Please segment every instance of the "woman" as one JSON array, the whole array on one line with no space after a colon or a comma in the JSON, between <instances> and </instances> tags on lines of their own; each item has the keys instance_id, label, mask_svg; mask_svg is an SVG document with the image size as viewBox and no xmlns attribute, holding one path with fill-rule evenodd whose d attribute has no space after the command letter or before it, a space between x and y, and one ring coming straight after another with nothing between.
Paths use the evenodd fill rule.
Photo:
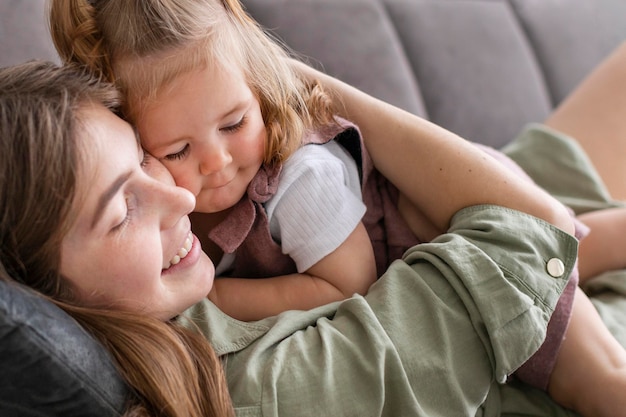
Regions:
<instances>
[{"instance_id":1,"label":"woman","mask_svg":"<svg viewBox=\"0 0 626 417\"><path fill-rule=\"evenodd\" d=\"M115 81L126 95L125 114L136 122L144 147L166 165L179 185L189 188L197 197L193 230L199 232L203 247L216 261L227 254L230 262L236 247L230 242L247 236L229 237L227 232L242 223L241 204L252 200L261 214L266 209L271 228L254 223L251 230L266 229L266 234L258 233L245 242L227 268L232 268L234 277L262 276L262 280L223 279L218 281L208 297L230 316L251 321L287 310L312 308L356 292L364 293L369 284L367 263L364 258L344 254L367 253L367 238L358 227L348 239L345 229L334 223L341 245L329 254L330 243L321 252L315 233L301 239L303 218L315 218L319 212L325 213L332 204L316 206L326 195L337 195L337 190L323 192L298 206L294 202L314 187L307 183L308 189L303 193L294 185L297 176L285 164L277 180L282 199L281 182L285 177L291 197L282 221L269 213L279 211L270 191L264 192L261 201L246 191L259 178L267 184L278 177L267 174L266 166L258 172L263 148L272 149L277 139L301 141L299 135L289 135L297 127L287 116L306 108L302 105L327 100L304 100L314 95L295 87L299 80L285 67L286 55L247 15L237 0L162 0L149 3L128 1L88 2L84 0L59 0L52 3L51 13L52 33L61 57L90 66L93 72ZM394 204L415 235L398 253L403 252L415 242L415 236L428 240L446 231L449 224L436 218L438 211L446 215L446 208L437 206L441 200L425 203L445 183L465 175L462 171L452 172L446 167L437 176L434 165L428 175L407 175L415 184L400 186L400 197L384 199L377 195L366 199L377 203L368 206L368 212ZM546 390L569 406L570 400L561 397L560 385L550 379L560 343L567 324L571 300L577 277L576 269L567 292L554 315L555 326L551 326L541 351L515 375L527 382ZM482 181L451 187L449 195L482 196L491 178L484 177ZM421 144L412 152L404 152L405 163L438 164L439 160ZM372 114L371 120L377 120L379 137L385 137L389 125L421 123L402 114L388 123ZM297 272L293 267L294 256L287 268L278 268L283 254L297 254L300 261ZM456 145L436 152L466 152L470 158L479 157L467 146ZM593 312L582 314L575 310L573 327L577 327L580 317L593 317L595 329L603 327ZM592 339L605 341L619 358L625 353L611 338ZM387 232L372 227L368 218L367 226L370 237L387 236ZM601 263L602 267L625 265L623 256L610 256L620 264ZM396 238L403 235L399 221L389 234ZM585 266L603 257L593 256L581 260ZM269 258L269 271L260 272L260 265ZM278 155L288 155L290 146L282 146ZM407 178L395 178L390 174L391 182L400 184ZM271 253L266 249L277 242L282 244ZM376 181L376 190L380 193L382 181ZM624 240L612 236L611 241L620 243ZM361 128L377 129L362 122ZM626 210L622 209L619 215L626 220ZM226 135L234 125L236 134ZM270 152L269 158L274 161L278 156ZM406 197L402 187L412 190ZM580 309L580 301L574 301L575 309ZM293 222L294 213L303 216ZM364 197L371 187L364 186ZM376 218L375 227L384 222ZM225 137L224 145L216 139Z\"/></svg>"},{"instance_id":2,"label":"woman","mask_svg":"<svg viewBox=\"0 0 626 417\"><path fill-rule=\"evenodd\" d=\"M205 298L214 278L212 266L189 231L188 213L194 208L191 194L175 185L159 163L143 155L133 129L107 109L116 107L114 90L75 70L34 63L1 71L2 136L3 178L2 266L9 276L50 296L106 344L138 396L132 412L154 415L233 415L229 394L237 407L253 415L268 412L299 414L340 413L348 402L357 416L367 412L384 415L474 415L479 407L489 409L501 383L541 345L548 320L576 260L576 240L550 225L572 232L571 218L562 206L471 149L465 153L451 152L464 142L442 130L360 97L352 106L381 112L377 117L399 122L385 140L385 152L373 156L386 175L394 175L395 152L428 152L436 162L410 168L416 175L396 174L398 185L407 195L429 193L419 207L450 233L411 250L403 260L393 264L367 295L307 312L292 312L249 325L224 316ZM203 312L199 324L219 356L226 358L227 390L219 361L204 339L179 327ZM462 185L497 176L493 189L480 195L464 193ZM556 259L561 271L546 270L545 259ZM594 366L605 358L595 351L587 360ZM420 177L442 176L437 188ZM324 405L323 411L301 407L307 402ZM573 342L588 334L570 333ZM375 149L377 139L370 137L367 143ZM144 355L148 346L159 356ZM182 319L172 320L194 304ZM49 197L42 205L41 194ZM521 258L510 257L512 250Z\"/></svg>"}]
</instances>

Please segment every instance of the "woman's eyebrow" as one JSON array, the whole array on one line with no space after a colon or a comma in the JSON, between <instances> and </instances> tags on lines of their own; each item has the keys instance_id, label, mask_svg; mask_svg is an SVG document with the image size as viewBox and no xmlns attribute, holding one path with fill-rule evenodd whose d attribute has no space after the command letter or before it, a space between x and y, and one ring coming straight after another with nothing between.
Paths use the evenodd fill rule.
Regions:
<instances>
[{"instance_id":1,"label":"woman's eyebrow","mask_svg":"<svg viewBox=\"0 0 626 417\"><path fill-rule=\"evenodd\" d=\"M117 178L102 194L98 200L98 203L92 220L91 229L93 229L98 222L102 216L104 210L110 201L132 174L132 171L128 171Z\"/></svg>"}]
</instances>

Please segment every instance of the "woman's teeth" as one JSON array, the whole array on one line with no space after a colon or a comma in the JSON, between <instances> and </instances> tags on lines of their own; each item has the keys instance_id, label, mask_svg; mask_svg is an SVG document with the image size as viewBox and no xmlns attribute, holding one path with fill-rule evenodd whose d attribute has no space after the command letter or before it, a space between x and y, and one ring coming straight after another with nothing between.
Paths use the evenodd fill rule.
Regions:
<instances>
[{"instance_id":1,"label":"woman's teeth","mask_svg":"<svg viewBox=\"0 0 626 417\"><path fill-rule=\"evenodd\" d=\"M164 269L169 269L173 265L178 264L181 260L185 258L189 252L192 246L193 242L193 235L190 231L187 237L182 248L180 248L176 255L170 260L169 265Z\"/></svg>"}]
</instances>

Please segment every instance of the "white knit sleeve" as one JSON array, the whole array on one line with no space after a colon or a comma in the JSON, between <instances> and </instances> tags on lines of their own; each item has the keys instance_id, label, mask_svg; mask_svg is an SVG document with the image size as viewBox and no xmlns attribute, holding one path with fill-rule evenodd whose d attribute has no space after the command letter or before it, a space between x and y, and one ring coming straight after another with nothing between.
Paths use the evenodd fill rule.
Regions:
<instances>
[{"instance_id":1,"label":"white knit sleeve","mask_svg":"<svg viewBox=\"0 0 626 417\"><path fill-rule=\"evenodd\" d=\"M304 272L340 246L354 230L365 213L365 206L361 199L359 178L356 164L340 145L334 142L323 145L308 145L301 148L284 163L277 194L266 205L272 235L281 245L283 252L293 258L299 272Z\"/></svg>"}]
</instances>

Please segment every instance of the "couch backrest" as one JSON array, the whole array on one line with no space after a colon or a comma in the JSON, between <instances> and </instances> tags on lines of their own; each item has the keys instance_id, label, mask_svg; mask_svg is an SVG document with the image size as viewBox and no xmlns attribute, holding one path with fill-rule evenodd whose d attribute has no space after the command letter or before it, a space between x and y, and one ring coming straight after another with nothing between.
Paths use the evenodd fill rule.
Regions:
<instances>
[{"instance_id":1,"label":"couch backrest","mask_svg":"<svg viewBox=\"0 0 626 417\"><path fill-rule=\"evenodd\" d=\"M49 35L45 12L46 8L46 0L1 0L0 5L0 67L16 64L31 59L44 59L58 62L58 58Z\"/></svg>"},{"instance_id":2,"label":"couch backrest","mask_svg":"<svg viewBox=\"0 0 626 417\"><path fill-rule=\"evenodd\" d=\"M626 1L621 0L243 0L251 14L293 48L309 58L310 62L332 74L374 95L431 120L469 139L498 147L510 141L526 123L543 121L553 107L565 97L597 63L626 38Z\"/></svg>"}]
</instances>

